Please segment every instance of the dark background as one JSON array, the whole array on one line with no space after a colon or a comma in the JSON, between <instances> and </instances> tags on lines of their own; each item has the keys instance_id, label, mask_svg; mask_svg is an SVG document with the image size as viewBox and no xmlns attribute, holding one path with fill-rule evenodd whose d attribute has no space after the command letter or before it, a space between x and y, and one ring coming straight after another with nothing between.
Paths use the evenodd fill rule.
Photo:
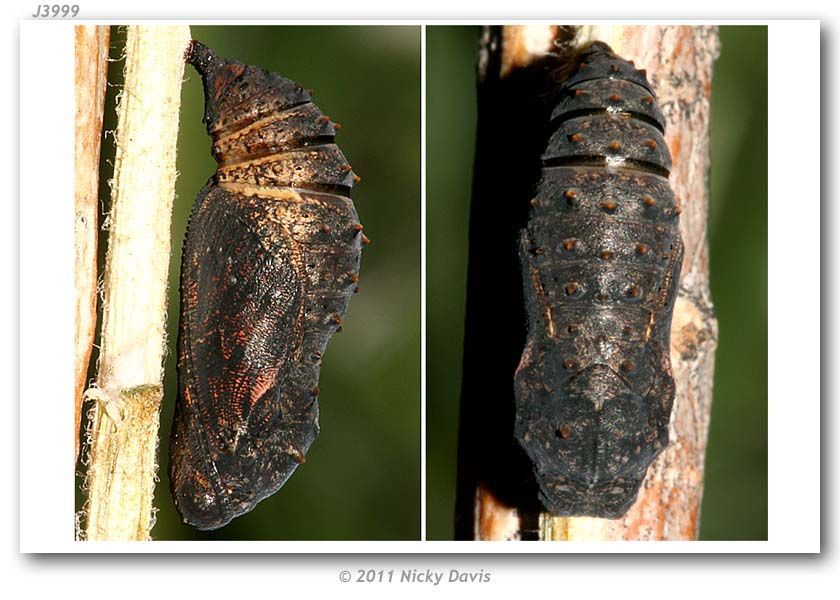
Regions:
<instances>
[{"instance_id":1,"label":"dark background","mask_svg":"<svg viewBox=\"0 0 840 600\"><path fill-rule=\"evenodd\" d=\"M767 540L767 31L765 27L730 27L720 29L722 49L714 71L712 110L712 157L709 232L712 296L719 325L713 404L699 538L709 540ZM456 456L461 377L468 238L468 223L475 141L475 61L479 29L475 27L427 27L427 533L429 539L452 539L456 481Z\"/></svg>"},{"instance_id":2,"label":"dark background","mask_svg":"<svg viewBox=\"0 0 840 600\"><path fill-rule=\"evenodd\" d=\"M165 365L165 398L161 416L159 474L154 503L159 509L153 539L399 540L420 538L420 27L234 27L191 27L191 34L219 55L280 73L314 91L313 100L331 118L343 126L336 140L362 180L352 193L358 213L372 244L362 252L360 293L352 297L341 334L334 335L325 354L319 383L321 433L302 464L279 492L217 532L202 533L180 523L168 489L168 441L177 391L176 351L179 306L178 287L181 249L188 217L195 196L216 169L202 120L204 102L200 78L190 66L186 66L178 147L176 197L173 214L168 335L171 342ZM112 173L113 142L110 136L104 141L101 196L106 204L110 193L105 181ZM114 98L118 87L111 87L106 102L106 129L115 129ZM112 28L112 58L121 56L125 35L123 28ZM121 84L123 61L112 62L108 81Z\"/></svg>"}]
</instances>

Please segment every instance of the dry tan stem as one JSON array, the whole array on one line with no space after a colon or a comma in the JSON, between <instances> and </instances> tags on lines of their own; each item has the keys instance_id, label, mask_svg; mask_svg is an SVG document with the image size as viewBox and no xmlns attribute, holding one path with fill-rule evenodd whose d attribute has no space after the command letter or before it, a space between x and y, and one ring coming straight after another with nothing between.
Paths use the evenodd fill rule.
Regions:
<instances>
[{"instance_id":1,"label":"dry tan stem","mask_svg":"<svg viewBox=\"0 0 840 600\"><path fill-rule=\"evenodd\" d=\"M556 35L556 27L548 25L529 25L525 26L508 26L503 28L502 38L503 51L500 69L500 77L506 77L513 69L525 67L551 49Z\"/></svg>"},{"instance_id":2,"label":"dry tan stem","mask_svg":"<svg viewBox=\"0 0 840 600\"><path fill-rule=\"evenodd\" d=\"M479 483L476 489L475 509L475 530L477 534L476 539L487 540L507 541L520 539L520 518L517 510L501 501L485 486Z\"/></svg>"},{"instance_id":3,"label":"dry tan stem","mask_svg":"<svg viewBox=\"0 0 840 600\"><path fill-rule=\"evenodd\" d=\"M75 395L74 446L76 459L79 452L79 435L82 401L96 325L97 247L98 220L97 215L100 149L107 74L110 28L106 26L76 26L75 31L75 101L76 105L75 132L75 308L76 316L75 345Z\"/></svg>"},{"instance_id":4,"label":"dry tan stem","mask_svg":"<svg viewBox=\"0 0 840 600\"><path fill-rule=\"evenodd\" d=\"M694 540L698 532L705 452L711 406L714 357L717 335L717 322L713 317L708 282L707 224L709 153L709 117L713 63L719 52L718 32L712 27L660 26L580 27L575 42L581 44L598 39L610 44L617 53L647 70L667 122L666 138L673 157L671 183L683 209L680 226L685 248L679 295L674 314L671 339L671 356L677 388L670 429L671 443L650 468L637 502L623 519L567 518L540 514L540 540ZM494 539L500 530L510 539L511 519L519 519L514 508L501 506L479 493L477 497L477 539ZM522 64L521 44L515 47L517 64ZM540 34L529 27L528 36L541 40ZM548 48L534 52L532 60L538 60Z\"/></svg>"},{"instance_id":5,"label":"dry tan stem","mask_svg":"<svg viewBox=\"0 0 840 600\"><path fill-rule=\"evenodd\" d=\"M96 390L88 395L96 399L91 425L92 440L87 485L89 490L86 536L88 540L147 540L153 521L152 505L156 467L157 434L162 393L163 360L165 352L166 295L170 250L170 221L176 173L175 160L181 85L184 71L184 53L190 38L187 26L161 27L129 26L126 45L125 85L118 108L117 148L105 280L100 358Z\"/></svg>"}]
</instances>

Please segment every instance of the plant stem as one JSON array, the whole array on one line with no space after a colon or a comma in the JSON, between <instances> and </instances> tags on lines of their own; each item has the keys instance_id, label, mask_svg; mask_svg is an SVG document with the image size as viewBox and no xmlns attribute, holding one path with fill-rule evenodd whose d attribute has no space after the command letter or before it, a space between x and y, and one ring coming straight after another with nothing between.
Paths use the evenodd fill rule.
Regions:
<instances>
[{"instance_id":1,"label":"plant stem","mask_svg":"<svg viewBox=\"0 0 840 600\"><path fill-rule=\"evenodd\" d=\"M110 26L76 26L75 31L75 100L76 106L75 129L75 261L76 328L75 333L75 396L74 443L75 459L78 459L82 401L96 326L97 248L99 167L104 106L107 79Z\"/></svg>"},{"instance_id":2,"label":"plant stem","mask_svg":"<svg viewBox=\"0 0 840 600\"><path fill-rule=\"evenodd\" d=\"M130 26L127 33L125 81L118 107L117 142L106 265L100 354L96 390L88 394L96 400L90 426L91 437L90 462L86 484L88 491L86 539L91 540L148 540L154 519L152 504L157 465L156 458L159 412L162 399L163 360L166 350L165 320L170 251L170 222L174 194L176 145L185 50L190 38L189 27Z\"/></svg>"}]
</instances>

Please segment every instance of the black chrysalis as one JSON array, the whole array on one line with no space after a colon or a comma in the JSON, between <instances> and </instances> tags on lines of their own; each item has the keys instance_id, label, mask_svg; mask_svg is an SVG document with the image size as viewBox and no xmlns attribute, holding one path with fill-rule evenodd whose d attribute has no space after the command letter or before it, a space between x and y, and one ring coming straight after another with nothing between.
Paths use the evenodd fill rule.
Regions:
<instances>
[{"instance_id":1,"label":"black chrysalis","mask_svg":"<svg viewBox=\"0 0 840 600\"><path fill-rule=\"evenodd\" d=\"M580 54L578 67L560 88L550 125L552 133L543 157L542 173L527 225L520 238L520 255L529 325L527 340L515 377L516 411L515 435L533 463L542 503L551 514L621 518L634 502L649 465L668 443L668 427L675 390L669 355L671 317L677 293L683 250L678 227L679 208L668 181L672 160L663 136L665 122L645 73L614 54L606 44L596 42Z\"/></svg>"},{"instance_id":2,"label":"black chrysalis","mask_svg":"<svg viewBox=\"0 0 840 600\"><path fill-rule=\"evenodd\" d=\"M178 348L179 394L170 446L170 480L176 506L183 520L200 529L215 529L246 512L280 488L303 460L318 431L318 381L322 356L330 337L340 326L350 297L357 288L361 246L367 242L349 194L357 178L334 140L336 126L320 110L301 86L276 74L215 56L208 48L194 40L185 59L201 74L205 92L205 118L218 170L197 197L190 218L182 257L180 322Z\"/></svg>"}]
</instances>

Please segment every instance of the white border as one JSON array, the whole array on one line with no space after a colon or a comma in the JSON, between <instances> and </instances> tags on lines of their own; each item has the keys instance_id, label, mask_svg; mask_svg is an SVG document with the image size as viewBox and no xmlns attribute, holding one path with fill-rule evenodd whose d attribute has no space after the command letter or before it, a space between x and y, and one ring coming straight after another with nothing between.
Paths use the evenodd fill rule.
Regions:
<instances>
[{"instance_id":1,"label":"white border","mask_svg":"<svg viewBox=\"0 0 840 600\"><path fill-rule=\"evenodd\" d=\"M73 362L74 318L73 159L75 101L72 94L74 79L73 29L65 23L51 22L37 24L23 23L21 28L20 115L20 332L20 550L62 547L60 540L73 538L73 519L67 518L75 497L60 488L74 485L73 439L66 425L74 420L72 403L54 401L68 396L68 391L74 389Z\"/></svg>"},{"instance_id":2,"label":"white border","mask_svg":"<svg viewBox=\"0 0 840 600\"><path fill-rule=\"evenodd\" d=\"M768 146L769 199L768 300L769 339L768 458L768 536L770 540L787 539L796 547L814 547L805 540L815 534L818 547L820 526L820 382L819 365L820 295L816 289L807 298L795 299L797 320L795 328L791 329L789 286L806 281L820 281L820 131L820 31L817 22L789 24L782 30L772 26L769 32L769 60L768 103L769 131ZM808 82L807 98L795 111L796 127L789 128L791 115L791 73L800 82ZM791 134L799 135L809 152L790 152ZM817 176L798 178L791 191L791 174L815 172ZM798 40L800 54L796 56L790 52L790 40ZM792 197L796 201L797 211L790 211ZM804 348L816 349L815 356ZM795 513L795 524L789 521ZM800 94L793 92L797 102ZM791 241L796 247L791 253Z\"/></svg>"},{"instance_id":3,"label":"white border","mask_svg":"<svg viewBox=\"0 0 840 600\"><path fill-rule=\"evenodd\" d=\"M182 552L203 553L256 552L319 553L512 553L611 552L620 553L819 552L820 512L819 367L805 349L819 347L820 309L818 293L800 293L809 288L799 282L819 281L820 229L819 151L791 152L787 144L795 135L797 148L820 148L820 118L820 33L820 22L770 22L770 63L770 186L770 393L769 404L770 469L769 542L676 542L657 544L634 542L581 544L437 542L180 542L86 544L72 542L72 442L65 426L72 418L72 404L53 401L72 389L72 212L73 160L72 27L80 21L48 22L24 21L20 27L20 506L20 550L26 552ZM484 20L308 20L279 22L286 24L473 24ZM63 440L67 447L66 461L54 461L55 453L44 453L44 444ZM762 21L719 21L734 24L766 24ZM813 173L812 177L797 177L793 186L789 174ZM796 323L790 321L791 302L795 303ZM488 22L533 23L534 19ZM236 24L273 23L248 19ZM425 493L425 462L423 458L422 488ZM795 127L791 129L791 109L796 113ZM107 22L143 22L114 18ZM683 19L665 23L701 23ZM424 417L421 445L426 446ZM422 377L425 409L425 367ZM425 249L425 210L422 243ZM192 20L191 24L219 22ZM425 357L425 331L421 341Z\"/></svg>"}]
</instances>

